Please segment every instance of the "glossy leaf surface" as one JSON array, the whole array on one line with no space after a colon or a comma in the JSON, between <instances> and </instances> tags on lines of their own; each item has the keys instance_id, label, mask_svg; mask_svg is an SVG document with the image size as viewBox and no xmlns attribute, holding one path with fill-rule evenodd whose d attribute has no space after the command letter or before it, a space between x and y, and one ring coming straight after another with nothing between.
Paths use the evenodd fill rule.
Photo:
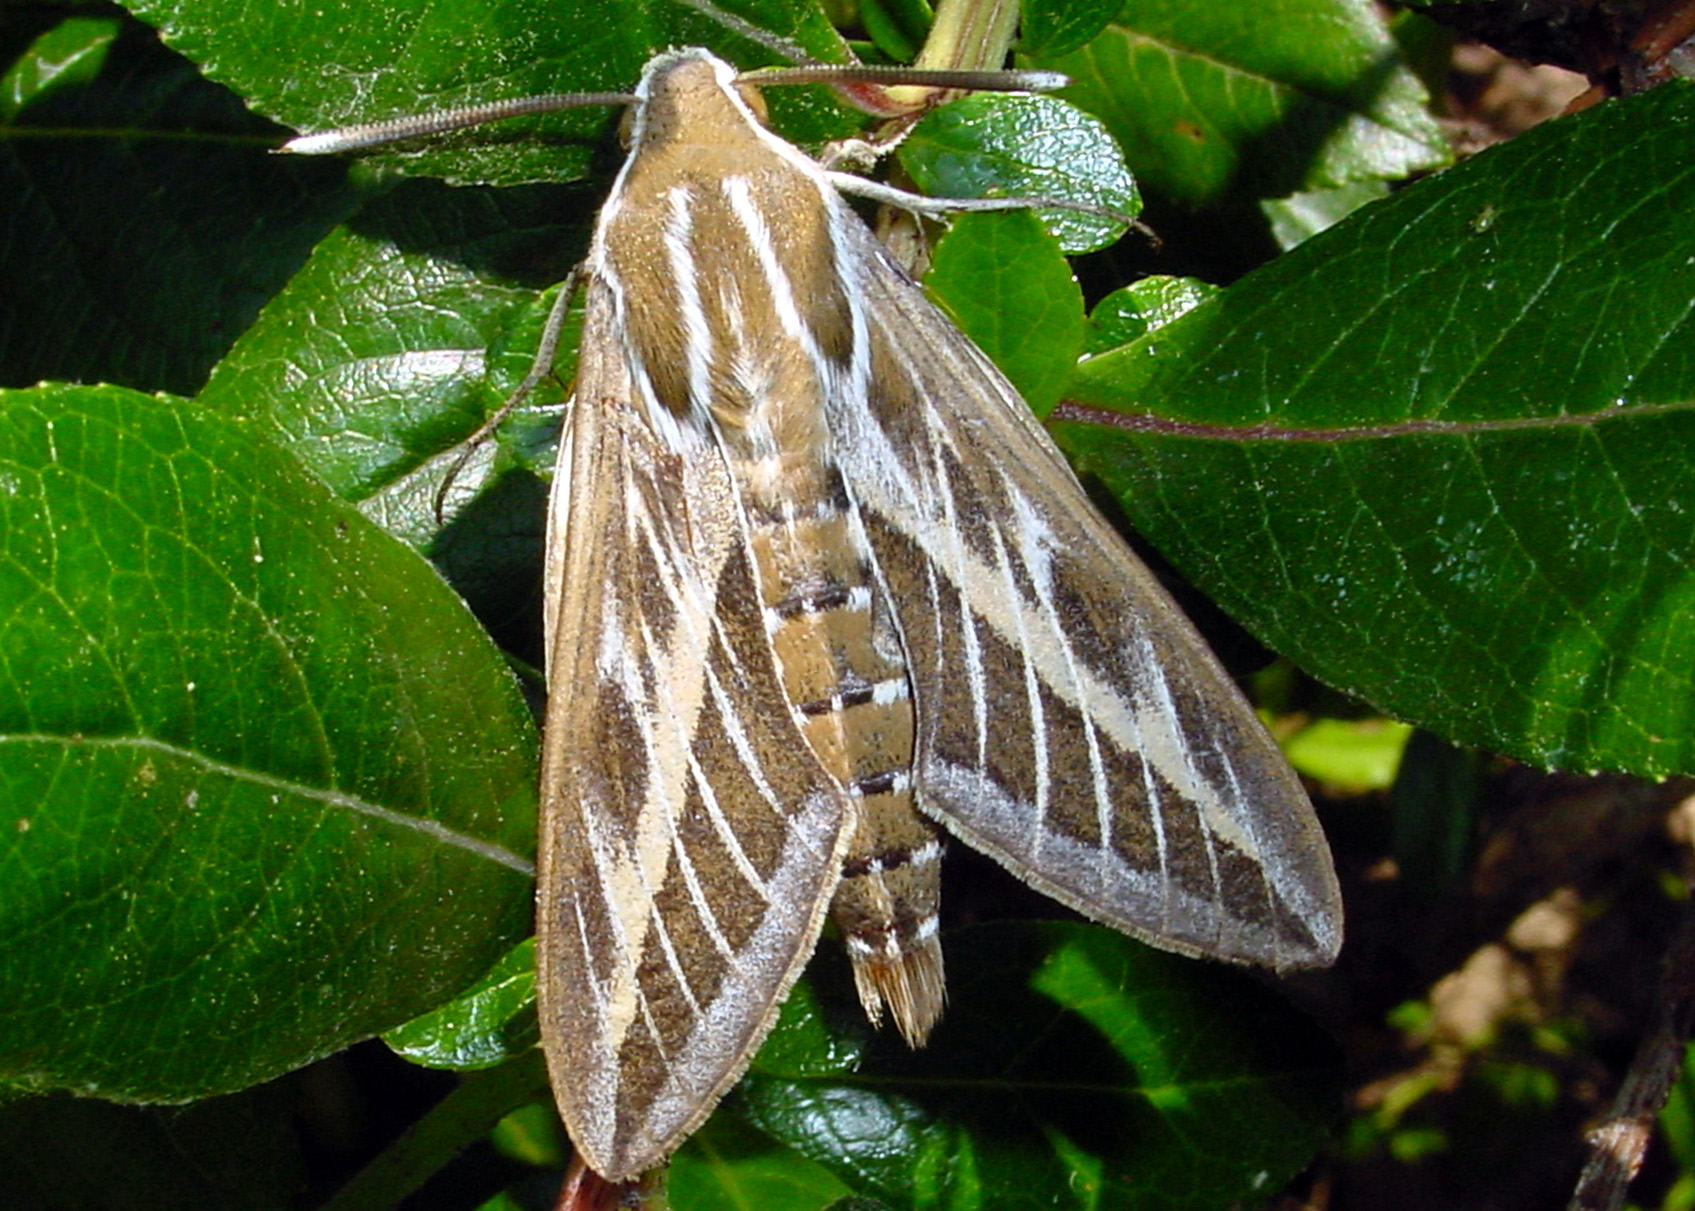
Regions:
<instances>
[{"instance_id":1,"label":"glossy leaf surface","mask_svg":"<svg viewBox=\"0 0 1695 1211\"><path fill-rule=\"evenodd\" d=\"M1109 483L1143 533L1276 650L1390 713L1459 740L1569 769L1614 768L1653 774L1695 770L1695 514L1687 507L1688 453L1695 445L1689 300L1695 296L1695 213L1687 186L1695 159L1695 89L1678 85L1545 126L1360 212L1155 333L1081 365L1063 415L1100 424L1065 426L1061 438L1081 467Z\"/></svg>"},{"instance_id":2,"label":"glossy leaf surface","mask_svg":"<svg viewBox=\"0 0 1695 1211\"><path fill-rule=\"evenodd\" d=\"M411 1017L471 980L528 927L534 731L500 659L462 605L426 565L336 499L253 426L118 388L46 388L0 396L0 595L6 675L1 682L0 931L9 939L0 973L0 1069L13 1080L124 1099L181 1099L242 1088Z\"/></svg>"},{"instance_id":3,"label":"glossy leaf surface","mask_svg":"<svg viewBox=\"0 0 1695 1211\"><path fill-rule=\"evenodd\" d=\"M1007 1208L1223 1207L1265 1185L1275 1189L1306 1161L1320 1133L1337 1111L1334 1057L1322 1035L1272 995L1235 972L1173 958L1091 925L1023 922L960 931L945 938L951 978L949 1009L927 1048L913 1053L885 1034L872 1038L836 994L844 977L840 955L822 954L744 1083L740 1099L750 1117L768 1133L830 1167L858 1192L896 1205Z\"/></svg>"}]
</instances>

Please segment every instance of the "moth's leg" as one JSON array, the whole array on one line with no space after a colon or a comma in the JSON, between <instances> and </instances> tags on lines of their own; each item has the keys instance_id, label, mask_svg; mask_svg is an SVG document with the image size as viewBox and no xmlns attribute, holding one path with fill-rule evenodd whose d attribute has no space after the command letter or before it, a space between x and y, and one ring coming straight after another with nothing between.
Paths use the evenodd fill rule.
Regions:
<instances>
[{"instance_id":1,"label":"moth's leg","mask_svg":"<svg viewBox=\"0 0 1695 1211\"><path fill-rule=\"evenodd\" d=\"M850 173L827 170L826 177L838 191L863 197L875 202L931 218L960 213L989 211L1035 209L1059 209L1105 217L1135 227L1142 227L1133 216L1105 207L1069 199L1039 196L988 197L982 198L934 198L900 189Z\"/></svg>"},{"instance_id":2,"label":"moth's leg","mask_svg":"<svg viewBox=\"0 0 1695 1211\"><path fill-rule=\"evenodd\" d=\"M818 158L821 167L832 174L845 168L863 172L900 145L910 133L926 110L887 122L877 133L864 137L855 137L834 141L824 146Z\"/></svg>"},{"instance_id":3,"label":"moth's leg","mask_svg":"<svg viewBox=\"0 0 1695 1211\"><path fill-rule=\"evenodd\" d=\"M564 327L571 303L584 276L584 267L579 264L572 269L563 282L546 319L535 355L525 376L490 417L461 443L462 449L448 469L434 497L434 512L438 523L443 520L446 497L452 486L478 448L501 426L543 379L553 372Z\"/></svg>"}]
</instances>

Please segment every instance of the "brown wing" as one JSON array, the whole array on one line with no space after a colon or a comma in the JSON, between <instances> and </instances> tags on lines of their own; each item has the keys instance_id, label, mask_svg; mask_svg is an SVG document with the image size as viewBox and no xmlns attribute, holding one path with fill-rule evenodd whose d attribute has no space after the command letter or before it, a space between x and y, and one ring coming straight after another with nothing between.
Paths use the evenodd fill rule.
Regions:
<instances>
[{"instance_id":1,"label":"brown wing","mask_svg":"<svg viewBox=\"0 0 1695 1211\"><path fill-rule=\"evenodd\" d=\"M868 233L856 227L863 298L872 350L868 401L832 417L850 486L900 618L920 718L916 774L919 807L1038 888L1082 912L1163 948L1283 968L1329 963L1341 944L1340 899L1325 840L1298 779L1216 659L1142 564L1094 510L1058 451L1003 376L929 302Z\"/></svg>"},{"instance_id":2,"label":"brown wing","mask_svg":"<svg viewBox=\"0 0 1695 1211\"><path fill-rule=\"evenodd\" d=\"M541 1022L553 1085L571 1135L592 1168L611 1180L626 1179L658 1163L701 1121L743 1070L813 946L840 869L850 805L807 748L791 715L769 650L738 503L722 458L704 432L656 433L642 417L614 333L607 287L591 282L573 410L556 477L548 540L547 605L549 699L543 761L538 940Z\"/></svg>"}]
</instances>

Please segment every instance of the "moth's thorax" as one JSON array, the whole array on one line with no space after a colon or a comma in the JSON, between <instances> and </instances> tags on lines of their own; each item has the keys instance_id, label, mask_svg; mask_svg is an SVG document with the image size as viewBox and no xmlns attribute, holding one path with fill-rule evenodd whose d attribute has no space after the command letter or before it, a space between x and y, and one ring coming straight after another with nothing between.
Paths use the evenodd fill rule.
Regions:
<instances>
[{"instance_id":1,"label":"moth's thorax","mask_svg":"<svg viewBox=\"0 0 1695 1211\"><path fill-rule=\"evenodd\" d=\"M601 219L594 270L614 288L634 381L651 385L650 404L701 426L709 416L727 447L749 462L765 462L769 476L815 477L830 458L822 400L853 364L853 316L832 224L855 220L815 167L766 133L736 89L724 64L682 52L674 63L653 73L637 119L634 148Z\"/></svg>"},{"instance_id":2,"label":"moth's thorax","mask_svg":"<svg viewBox=\"0 0 1695 1211\"><path fill-rule=\"evenodd\" d=\"M697 429L715 428L724 445L746 461L763 463L779 481L792 474L811 477L830 459L828 427L821 403L834 383L849 371L853 328L826 231L804 217L786 222L768 205L769 182L737 173L731 176L671 179L660 193L624 209L603 270L630 322L622 327L633 381L652 386L648 404Z\"/></svg>"},{"instance_id":3,"label":"moth's thorax","mask_svg":"<svg viewBox=\"0 0 1695 1211\"><path fill-rule=\"evenodd\" d=\"M754 89L738 87L734 82L735 73L728 65L702 51L679 51L645 75L638 97L638 110L631 134L631 156L649 155L667 148L699 149L716 146L746 154L749 141L761 142L755 130L764 120L764 106Z\"/></svg>"}]
</instances>

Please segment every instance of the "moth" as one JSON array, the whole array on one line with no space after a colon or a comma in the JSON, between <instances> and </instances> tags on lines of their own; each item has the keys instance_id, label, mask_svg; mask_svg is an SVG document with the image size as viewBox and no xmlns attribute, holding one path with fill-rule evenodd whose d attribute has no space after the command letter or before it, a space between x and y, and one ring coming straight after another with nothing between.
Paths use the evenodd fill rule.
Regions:
<instances>
[{"instance_id":1,"label":"moth","mask_svg":"<svg viewBox=\"0 0 1695 1211\"><path fill-rule=\"evenodd\" d=\"M758 93L709 52L689 48L653 58L629 100L628 154L599 217L586 263L583 337L550 500L545 577L547 680L537 921L541 1028L557 1101L586 1164L615 1183L660 1165L741 1075L830 918L838 926L865 1010L922 1044L944 1007L939 860L949 835L985 853L1052 898L1132 936L1179 953L1289 968L1330 963L1341 944L1339 896L1326 845L1300 783L1227 675L1146 568L1093 508L1057 449L1002 374L925 296L842 198L843 180L767 129Z\"/></svg>"}]
</instances>

